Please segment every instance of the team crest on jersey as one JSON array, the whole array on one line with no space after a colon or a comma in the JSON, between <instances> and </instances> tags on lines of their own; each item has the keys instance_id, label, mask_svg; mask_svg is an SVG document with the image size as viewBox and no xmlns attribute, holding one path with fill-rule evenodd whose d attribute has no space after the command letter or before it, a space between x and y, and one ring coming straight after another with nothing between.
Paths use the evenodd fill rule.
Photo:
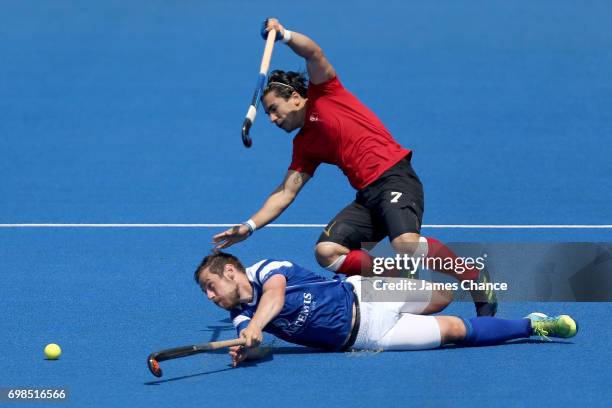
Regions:
<instances>
[{"instance_id":1,"label":"team crest on jersey","mask_svg":"<svg viewBox=\"0 0 612 408\"><path fill-rule=\"evenodd\" d=\"M272 323L274 326L280 330L285 331L289 328L291 324L290 323L287 319L281 318L276 318L278 319L274 319Z\"/></svg>"},{"instance_id":2,"label":"team crest on jersey","mask_svg":"<svg viewBox=\"0 0 612 408\"><path fill-rule=\"evenodd\" d=\"M272 324L278 329L284 332L285 334L290 335L294 334L300 330L306 323L311 312L314 308L313 295L308 292L304 293L303 292L302 307L295 320L292 322L284 318L277 318L272 321Z\"/></svg>"},{"instance_id":3,"label":"team crest on jersey","mask_svg":"<svg viewBox=\"0 0 612 408\"><path fill-rule=\"evenodd\" d=\"M317 122L319 119L318 113L312 113L310 116L309 120L312 122Z\"/></svg>"}]
</instances>

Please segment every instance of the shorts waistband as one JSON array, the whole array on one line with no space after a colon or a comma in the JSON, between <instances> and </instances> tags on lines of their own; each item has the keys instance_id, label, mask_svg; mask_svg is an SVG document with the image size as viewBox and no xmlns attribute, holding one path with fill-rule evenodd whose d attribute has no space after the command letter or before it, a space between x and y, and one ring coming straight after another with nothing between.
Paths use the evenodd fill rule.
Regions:
<instances>
[{"instance_id":1,"label":"shorts waistband","mask_svg":"<svg viewBox=\"0 0 612 408\"><path fill-rule=\"evenodd\" d=\"M347 341L341 350L346 351L350 350L356 341L360 326L360 311L359 300L356 292L353 286L353 295L355 310L355 322L349 337Z\"/></svg>"}]
</instances>

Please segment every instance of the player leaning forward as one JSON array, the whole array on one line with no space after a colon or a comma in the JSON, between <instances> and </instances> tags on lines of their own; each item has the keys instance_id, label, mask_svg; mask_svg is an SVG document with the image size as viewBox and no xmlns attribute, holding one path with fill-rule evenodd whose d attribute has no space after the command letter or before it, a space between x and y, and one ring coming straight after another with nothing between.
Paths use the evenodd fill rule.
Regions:
<instances>
[{"instance_id":1,"label":"player leaning forward","mask_svg":"<svg viewBox=\"0 0 612 408\"><path fill-rule=\"evenodd\" d=\"M220 252L204 258L194 275L196 281L208 298L221 307L228 310L240 337L246 339L246 347L232 347L229 352L235 365L248 357L255 358L261 355L257 349L262 340L263 330L284 340L301 345L330 350L419 350L436 348L451 343L466 346L483 346L499 344L512 339L525 338L535 335L567 338L575 335L577 331L576 321L566 315L552 318L540 313L532 313L527 318L511 320L488 317L464 319L453 316L435 316L417 315L436 312L445 307L444 293L435 291L421 301L397 302L372 302L365 298L361 285L369 285L372 278L353 276L343 281L337 276L333 279L325 279L289 261L263 260L246 269L237 258L227 253ZM398 278L381 278L391 280Z\"/></svg>"},{"instance_id":2,"label":"player leaning forward","mask_svg":"<svg viewBox=\"0 0 612 408\"><path fill-rule=\"evenodd\" d=\"M256 230L275 220L291 203L321 163L335 164L341 169L357 192L356 199L331 220L318 240L315 251L317 262L326 269L348 275L355 275L370 268L371 260L367 252L360 248L363 242L377 242L388 236L394 249L403 254L444 258L455 258L456 254L437 240L419 236L424 206L423 189L420 181L411 166L411 151L400 146L377 117L341 84L334 69L318 45L305 35L287 30L275 19L267 19L261 35L272 29L277 30L278 36L298 55L305 58L309 77L308 87L303 75L295 72L273 71L270 76L261 100L271 121L288 133L300 128L293 141L293 158L283 182L270 196L261 209L245 223L234 227L214 237L218 249L225 248L246 238ZM495 315L497 305L493 291L472 292L478 315ZM440 267L438 271L450 274L460 280L475 280L485 278L475 267L459 274L453 270Z\"/></svg>"}]
</instances>

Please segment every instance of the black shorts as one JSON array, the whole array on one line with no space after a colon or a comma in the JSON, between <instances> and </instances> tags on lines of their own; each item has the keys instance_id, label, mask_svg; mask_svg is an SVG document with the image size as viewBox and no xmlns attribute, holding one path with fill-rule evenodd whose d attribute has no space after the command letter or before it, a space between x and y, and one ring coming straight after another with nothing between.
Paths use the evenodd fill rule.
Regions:
<instances>
[{"instance_id":1,"label":"black shorts","mask_svg":"<svg viewBox=\"0 0 612 408\"><path fill-rule=\"evenodd\" d=\"M387 236L392 240L403 233L420 233L421 224L424 210L424 198L422 185L418 177L412 168L408 157L403 159L385 172L375 181L363 189L358 191L355 200L345 208L330 221L320 236L318 242L332 242L340 244L351 250L361 248L363 242L378 242Z\"/></svg>"}]
</instances>

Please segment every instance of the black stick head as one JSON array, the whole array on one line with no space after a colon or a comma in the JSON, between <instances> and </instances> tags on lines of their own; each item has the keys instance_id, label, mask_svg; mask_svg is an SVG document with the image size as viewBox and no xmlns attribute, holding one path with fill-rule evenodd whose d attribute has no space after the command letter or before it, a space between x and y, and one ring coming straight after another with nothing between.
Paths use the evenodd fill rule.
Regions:
<instances>
[{"instance_id":1,"label":"black stick head","mask_svg":"<svg viewBox=\"0 0 612 408\"><path fill-rule=\"evenodd\" d=\"M151 354L148 358L147 362L148 366L149 369L152 374L157 377L162 377L162 371L158 361L156 360L155 355L156 354Z\"/></svg>"},{"instance_id":2,"label":"black stick head","mask_svg":"<svg viewBox=\"0 0 612 408\"><path fill-rule=\"evenodd\" d=\"M244 146L248 148L252 146L252 140L249 135L250 127L251 129L252 122L249 118L245 118L242 128L242 139Z\"/></svg>"}]
</instances>

